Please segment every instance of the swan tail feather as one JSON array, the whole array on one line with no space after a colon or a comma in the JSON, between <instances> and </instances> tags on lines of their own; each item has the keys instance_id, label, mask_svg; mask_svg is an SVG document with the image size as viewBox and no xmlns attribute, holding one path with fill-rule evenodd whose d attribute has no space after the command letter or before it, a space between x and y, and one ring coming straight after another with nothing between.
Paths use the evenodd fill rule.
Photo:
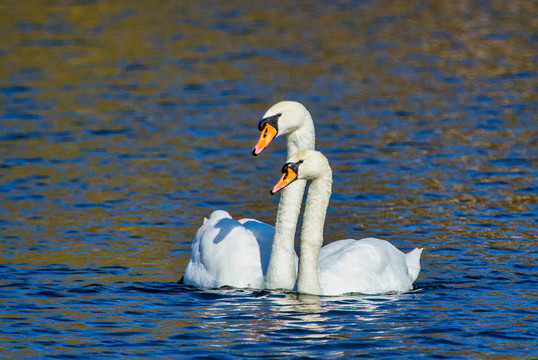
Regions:
<instances>
[{"instance_id":1,"label":"swan tail feather","mask_svg":"<svg viewBox=\"0 0 538 360\"><path fill-rule=\"evenodd\" d=\"M414 281L415 281L419 274L421 269L420 263L420 259L423 248L415 248L415 249L405 255L405 261L406 261L409 273Z\"/></svg>"}]
</instances>

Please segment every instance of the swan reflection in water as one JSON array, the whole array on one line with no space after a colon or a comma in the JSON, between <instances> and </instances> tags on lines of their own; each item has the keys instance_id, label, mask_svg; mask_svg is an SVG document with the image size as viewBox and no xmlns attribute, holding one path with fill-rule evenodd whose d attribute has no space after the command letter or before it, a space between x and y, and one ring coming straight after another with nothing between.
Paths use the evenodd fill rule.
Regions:
<instances>
[{"instance_id":1,"label":"swan reflection in water","mask_svg":"<svg viewBox=\"0 0 538 360\"><path fill-rule=\"evenodd\" d=\"M254 292L242 289L216 289L207 291L192 290L203 297L211 296L213 298L201 302L201 306L191 309L190 316L201 328L225 334L221 343L215 343L210 346L228 346L227 341L235 341L240 337L243 342L250 343L280 339L284 341L299 338L309 340L315 340L317 345L327 343L336 338L346 337L346 326L351 331L359 326L361 322L369 322L381 319L391 311L390 303L397 302L404 294L398 294L382 296L373 296L353 295L328 297L312 295L301 295L293 292L265 291Z\"/></svg>"}]
</instances>

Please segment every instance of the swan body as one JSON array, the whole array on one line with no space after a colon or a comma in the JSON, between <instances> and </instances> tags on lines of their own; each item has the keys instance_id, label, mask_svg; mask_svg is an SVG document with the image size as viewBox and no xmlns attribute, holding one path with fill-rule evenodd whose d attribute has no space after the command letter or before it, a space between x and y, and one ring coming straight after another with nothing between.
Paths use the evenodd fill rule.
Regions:
<instances>
[{"instance_id":1,"label":"swan body","mask_svg":"<svg viewBox=\"0 0 538 360\"><path fill-rule=\"evenodd\" d=\"M275 227L263 223L253 219L234 220L225 210L215 210L198 230L192 245L190 258L183 277L183 283L200 288L218 288L224 286L230 286L240 288L260 288L290 290L294 288L297 275L298 258L294 249L294 238L306 181L297 181L284 191L280 200ZM265 114L260 122L261 137L252 152L256 157L276 136L287 135L288 157L301 149L314 149L315 135L313 122L309 113L302 104L290 101L283 101L272 106ZM269 123L274 131L268 136L265 126Z\"/></svg>"},{"instance_id":2,"label":"swan body","mask_svg":"<svg viewBox=\"0 0 538 360\"><path fill-rule=\"evenodd\" d=\"M375 238L367 238L360 240L349 239L336 241L323 247L323 228L332 187L332 171L326 158L319 151L305 150L294 154L284 166L282 178L270 192L275 193L298 179L310 181L303 221L300 245L301 253L299 264L297 283L297 292L301 293L323 295L337 295L349 293L376 294L392 292L404 292L410 290L420 271L420 256L423 249L415 249L406 255L387 241Z\"/></svg>"},{"instance_id":3,"label":"swan body","mask_svg":"<svg viewBox=\"0 0 538 360\"><path fill-rule=\"evenodd\" d=\"M218 288L224 286L230 286L240 288L254 288L259 289L263 287L264 275L268 265L274 233L274 227L253 219L234 220L226 211L218 210L213 212L209 218L204 220L204 224L197 231L191 250L191 255L184 274L184 284L201 288Z\"/></svg>"},{"instance_id":4,"label":"swan body","mask_svg":"<svg viewBox=\"0 0 538 360\"><path fill-rule=\"evenodd\" d=\"M317 265L318 277L321 290L324 295L337 295L347 293L378 294L392 292L404 292L410 289L420 270L419 260L422 249L416 249L407 254L404 254L387 241L375 238L367 238L359 240L350 239L336 241L322 247Z\"/></svg>"}]
</instances>

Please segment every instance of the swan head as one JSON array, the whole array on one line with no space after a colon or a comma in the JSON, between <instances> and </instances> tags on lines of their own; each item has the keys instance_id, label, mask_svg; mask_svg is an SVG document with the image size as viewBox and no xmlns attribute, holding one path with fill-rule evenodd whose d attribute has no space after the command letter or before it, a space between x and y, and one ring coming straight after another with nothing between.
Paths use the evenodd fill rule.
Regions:
<instances>
[{"instance_id":1,"label":"swan head","mask_svg":"<svg viewBox=\"0 0 538 360\"><path fill-rule=\"evenodd\" d=\"M271 189L270 193L274 194L296 180L305 180L309 181L314 180L325 175L332 176L332 172L328 160L321 152L313 150L302 150L290 157L281 170L283 175L276 185Z\"/></svg>"},{"instance_id":2,"label":"swan head","mask_svg":"<svg viewBox=\"0 0 538 360\"><path fill-rule=\"evenodd\" d=\"M251 152L255 157L264 150L270 143L273 139L281 135L288 135L300 129L304 126L312 125L312 120L309 112L301 103L293 101L282 101L272 106L264 115L258 124L258 128L261 132L259 140Z\"/></svg>"}]
</instances>

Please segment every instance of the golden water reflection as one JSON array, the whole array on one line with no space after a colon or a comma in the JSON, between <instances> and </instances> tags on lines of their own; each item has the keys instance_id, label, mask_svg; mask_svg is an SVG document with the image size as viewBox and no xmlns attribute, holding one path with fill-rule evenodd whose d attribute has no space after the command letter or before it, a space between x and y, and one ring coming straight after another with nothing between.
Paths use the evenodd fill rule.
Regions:
<instances>
[{"instance_id":1,"label":"golden water reflection","mask_svg":"<svg viewBox=\"0 0 538 360\"><path fill-rule=\"evenodd\" d=\"M532 187L536 177L536 133L529 104L535 100L533 26L535 5L527 1L490 1L488 9L473 1L425 4L418 1L325 4L267 4L261 7L234 1L214 7L206 2L164 1L159 7L143 1L40 3L6 1L0 5L2 120L6 135L1 142L4 219L3 236L10 240L1 242L2 262L27 264L120 265L139 270L140 277L159 281L176 281L188 259L189 244L202 219L216 208L226 208L236 217L251 216L273 224L277 203L265 190L283 161L283 141L279 141L259 159L250 158L249 151L256 137L255 123L271 103L291 97L305 102L316 120L319 148L328 153L337 177L326 229L327 240L374 235L389 237L405 247L424 246L434 250L450 245L482 252L485 241L500 239L495 246L526 251L536 240L535 208L538 198ZM425 251L425 259L447 256Z\"/></svg>"}]
</instances>

